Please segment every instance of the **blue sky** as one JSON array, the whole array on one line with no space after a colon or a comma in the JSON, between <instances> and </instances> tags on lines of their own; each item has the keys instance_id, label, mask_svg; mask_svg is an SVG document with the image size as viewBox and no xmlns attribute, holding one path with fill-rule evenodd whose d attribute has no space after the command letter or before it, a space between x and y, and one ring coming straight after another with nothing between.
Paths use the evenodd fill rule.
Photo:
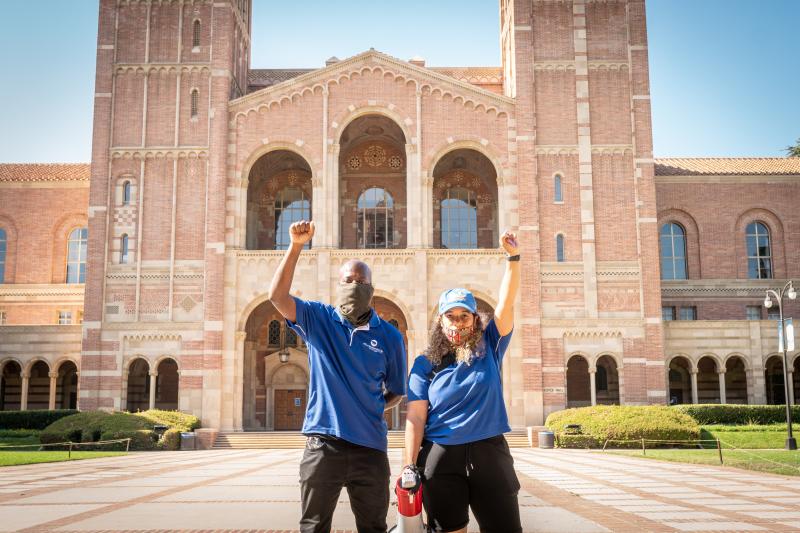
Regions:
<instances>
[{"instance_id":1,"label":"blue sky","mask_svg":"<svg viewBox=\"0 0 800 533\"><path fill-rule=\"evenodd\" d=\"M800 136L800 31L800 0L648 0L648 17L655 156L784 156L782 149ZM0 27L0 162L90 161L97 13L97 0L37 0L33 2L5 2ZM328 56L348 57L372 47L405 60L419 54L432 66L499 65L498 0L458 0L348 1L307 0L301 9L291 2L254 0L252 68L321 66Z\"/></svg>"}]
</instances>

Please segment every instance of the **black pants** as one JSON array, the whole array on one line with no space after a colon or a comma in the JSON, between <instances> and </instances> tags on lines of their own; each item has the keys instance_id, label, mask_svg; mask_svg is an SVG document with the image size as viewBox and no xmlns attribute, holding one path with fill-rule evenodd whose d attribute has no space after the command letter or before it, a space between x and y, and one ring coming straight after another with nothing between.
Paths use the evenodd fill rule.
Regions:
<instances>
[{"instance_id":1,"label":"black pants","mask_svg":"<svg viewBox=\"0 0 800 533\"><path fill-rule=\"evenodd\" d=\"M382 451L350 443L344 440L321 436L311 436L307 438L306 447L300 466L300 478L302 505L301 533L330 533L333 515L342 487L346 487L359 533L387 533L386 519L389 505L389 484L390 470L387 454Z\"/></svg>"},{"instance_id":2,"label":"black pants","mask_svg":"<svg viewBox=\"0 0 800 533\"><path fill-rule=\"evenodd\" d=\"M504 437L499 435L488 439L460 445L440 445L427 441L423 442L417 463L424 471L423 502L428 518L428 526L432 531L441 532L457 531L469 523L469 509L471 507L482 533L516 533L522 531L517 497L520 486L513 465L513 460Z\"/></svg>"}]
</instances>

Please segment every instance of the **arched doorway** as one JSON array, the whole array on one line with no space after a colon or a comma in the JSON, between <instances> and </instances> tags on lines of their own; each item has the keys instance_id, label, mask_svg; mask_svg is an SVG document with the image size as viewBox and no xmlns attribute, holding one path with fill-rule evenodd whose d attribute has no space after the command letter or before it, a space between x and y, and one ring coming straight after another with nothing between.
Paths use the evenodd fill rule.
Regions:
<instances>
[{"instance_id":1,"label":"arched doorway","mask_svg":"<svg viewBox=\"0 0 800 533\"><path fill-rule=\"evenodd\" d=\"M726 403L733 404L748 404L748 393L747 374L744 359L738 356L732 356L727 359L725 366L725 377Z\"/></svg>"},{"instance_id":2,"label":"arched doorway","mask_svg":"<svg viewBox=\"0 0 800 533\"><path fill-rule=\"evenodd\" d=\"M292 222L303 219L311 220L312 198L311 168L302 156L287 150L277 150L268 153L259 158L251 168L248 179L246 246L250 250L266 250L287 249L289 242L288 229Z\"/></svg>"},{"instance_id":3,"label":"arched doorway","mask_svg":"<svg viewBox=\"0 0 800 533\"><path fill-rule=\"evenodd\" d=\"M0 381L0 410L21 410L21 390L22 392L21 366L15 361L7 361L2 368L2 381Z\"/></svg>"},{"instance_id":4,"label":"arched doorway","mask_svg":"<svg viewBox=\"0 0 800 533\"><path fill-rule=\"evenodd\" d=\"M495 248L499 239L497 210L498 200L497 175L495 167L487 157L474 149L457 149L446 154L435 164L433 174L433 240L435 248L461 249L468 248Z\"/></svg>"},{"instance_id":5,"label":"arched doorway","mask_svg":"<svg viewBox=\"0 0 800 533\"><path fill-rule=\"evenodd\" d=\"M775 355L768 358L765 367L765 390L768 404L778 405L786 403L783 369L783 361L782 356Z\"/></svg>"},{"instance_id":6,"label":"arched doorway","mask_svg":"<svg viewBox=\"0 0 800 533\"><path fill-rule=\"evenodd\" d=\"M77 409L78 385L78 374L77 367L73 361L65 361L58 367L58 376L56 382L56 409Z\"/></svg>"},{"instance_id":7,"label":"arched doorway","mask_svg":"<svg viewBox=\"0 0 800 533\"><path fill-rule=\"evenodd\" d=\"M612 357L608 355L603 355L597 359L596 364L595 379L596 403L603 405L618 405L620 401L619 375L616 360Z\"/></svg>"},{"instance_id":8,"label":"arched doorway","mask_svg":"<svg viewBox=\"0 0 800 533\"><path fill-rule=\"evenodd\" d=\"M179 375L177 362L170 358L162 360L158 365L156 383L155 408L165 410L178 410L179 398Z\"/></svg>"},{"instance_id":9,"label":"arched doorway","mask_svg":"<svg viewBox=\"0 0 800 533\"><path fill-rule=\"evenodd\" d=\"M408 342L407 333L408 329L407 320L402 310L395 303L388 299L380 296L374 296L372 303L372 307L382 319L390 323L399 330L403 337L406 353L408 349ZM389 429L397 429L401 427L406 414L406 401L404 398L399 405L392 409L385 412L384 417ZM412 360L417 354L410 354Z\"/></svg>"},{"instance_id":10,"label":"arched doorway","mask_svg":"<svg viewBox=\"0 0 800 533\"><path fill-rule=\"evenodd\" d=\"M150 370L148 361L140 357L131 362L128 368L126 410L130 412L144 411L149 409L150 381L149 371Z\"/></svg>"},{"instance_id":11,"label":"arched doorway","mask_svg":"<svg viewBox=\"0 0 800 533\"><path fill-rule=\"evenodd\" d=\"M342 249L365 248L369 249L392 248L405 248L407 243L406 220L406 174L407 164L405 150L406 138L401 128L392 120L384 116L371 114L362 116L349 123L340 136L339 163L339 192L341 223L340 232Z\"/></svg>"},{"instance_id":12,"label":"arched doorway","mask_svg":"<svg viewBox=\"0 0 800 533\"><path fill-rule=\"evenodd\" d=\"M587 359L580 355L574 355L567 361L566 384L567 408L591 406L591 396L589 366Z\"/></svg>"},{"instance_id":13,"label":"arched doorway","mask_svg":"<svg viewBox=\"0 0 800 533\"><path fill-rule=\"evenodd\" d=\"M697 385L698 403L705 404L720 403L720 378L719 378L717 362L713 357L705 356L700 358L697 365L698 370L697 379Z\"/></svg>"},{"instance_id":14,"label":"arched doorway","mask_svg":"<svg viewBox=\"0 0 800 533\"><path fill-rule=\"evenodd\" d=\"M49 408L49 392L50 388L49 365L44 361L35 361L31 368L28 387L28 391L27 410L45 410Z\"/></svg>"},{"instance_id":15,"label":"arched doorway","mask_svg":"<svg viewBox=\"0 0 800 533\"><path fill-rule=\"evenodd\" d=\"M251 313L246 322L243 359L242 424L244 430L300 429L305 411L308 380L308 366L306 349L301 340L286 324L285 320L268 300L257 306Z\"/></svg>"},{"instance_id":16,"label":"arched doorway","mask_svg":"<svg viewBox=\"0 0 800 533\"><path fill-rule=\"evenodd\" d=\"M673 358L670 362L668 372L669 400L670 405L693 403L691 379L691 364L689 360L681 355Z\"/></svg>"}]
</instances>

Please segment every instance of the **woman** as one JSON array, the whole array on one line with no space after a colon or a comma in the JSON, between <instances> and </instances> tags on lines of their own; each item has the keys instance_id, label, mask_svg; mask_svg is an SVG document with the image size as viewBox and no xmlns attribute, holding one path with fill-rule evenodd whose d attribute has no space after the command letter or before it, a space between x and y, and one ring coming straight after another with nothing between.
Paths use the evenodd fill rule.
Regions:
<instances>
[{"instance_id":1,"label":"woman","mask_svg":"<svg viewBox=\"0 0 800 533\"><path fill-rule=\"evenodd\" d=\"M444 291L439 300L438 315L431 330L430 344L424 354L416 358L409 377L405 448L402 484L414 491L423 484L423 502L428 518L428 526L434 531L466 533L471 507L482 532L522 532L517 499L519 485L504 433L510 431L502 394L501 363L513 330L513 307L520 281L520 271L517 241L514 233L505 232L499 242L508 255L504 277L501 283L499 301L493 318L486 323L478 313L475 298L468 290L460 288Z\"/></svg>"}]
</instances>

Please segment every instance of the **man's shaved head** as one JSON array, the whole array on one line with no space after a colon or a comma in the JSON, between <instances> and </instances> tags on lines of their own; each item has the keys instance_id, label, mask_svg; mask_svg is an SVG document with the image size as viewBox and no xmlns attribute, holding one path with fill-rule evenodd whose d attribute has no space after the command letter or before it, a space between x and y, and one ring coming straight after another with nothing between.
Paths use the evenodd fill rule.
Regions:
<instances>
[{"instance_id":1,"label":"man's shaved head","mask_svg":"<svg viewBox=\"0 0 800 533\"><path fill-rule=\"evenodd\" d=\"M371 270L367 264L362 261L356 260L348 260L340 269L340 281L348 283L352 282L370 284L372 283L372 275Z\"/></svg>"}]
</instances>

